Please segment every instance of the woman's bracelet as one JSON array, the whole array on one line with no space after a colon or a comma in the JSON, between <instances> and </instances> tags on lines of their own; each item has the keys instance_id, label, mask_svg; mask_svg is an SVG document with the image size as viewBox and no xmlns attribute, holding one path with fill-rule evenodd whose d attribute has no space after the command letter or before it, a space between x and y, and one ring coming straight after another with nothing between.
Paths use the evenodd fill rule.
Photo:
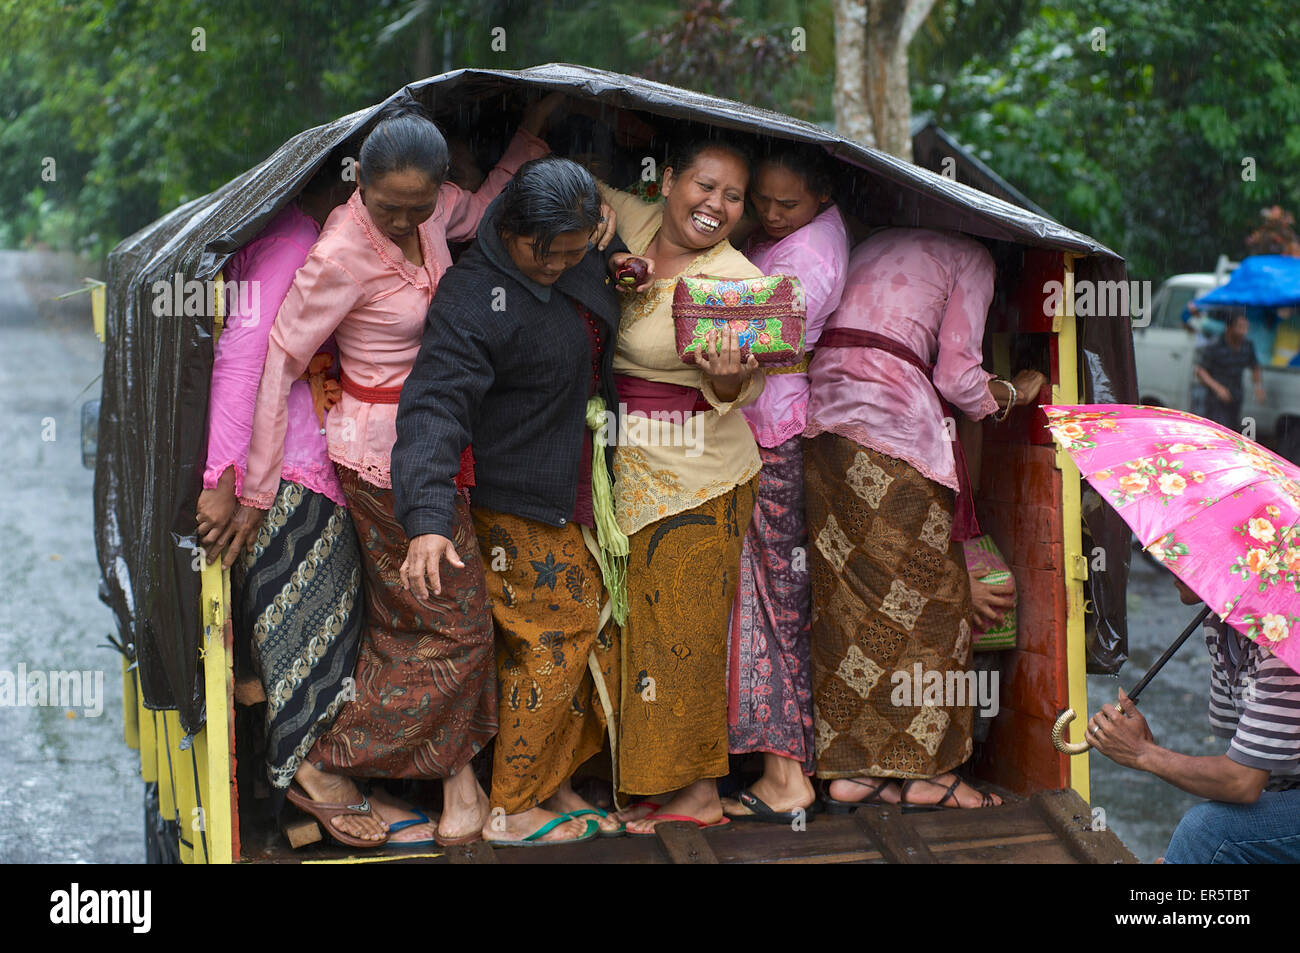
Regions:
<instances>
[{"instance_id":1,"label":"woman's bracelet","mask_svg":"<svg viewBox=\"0 0 1300 953\"><path fill-rule=\"evenodd\" d=\"M1016 403L1018 396L1015 387L1010 381L1003 379L996 379L996 382L1003 384L1008 388L1010 395L1010 400L1004 409L999 413L995 414L994 421L1001 422L1006 420Z\"/></svg>"}]
</instances>

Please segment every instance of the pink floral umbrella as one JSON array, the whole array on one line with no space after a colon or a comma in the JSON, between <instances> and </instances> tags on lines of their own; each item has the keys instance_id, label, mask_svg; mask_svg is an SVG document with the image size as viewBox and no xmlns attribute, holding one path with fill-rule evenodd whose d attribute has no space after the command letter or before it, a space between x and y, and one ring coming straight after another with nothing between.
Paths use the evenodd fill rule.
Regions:
<instances>
[{"instance_id":1,"label":"pink floral umbrella","mask_svg":"<svg viewBox=\"0 0 1300 953\"><path fill-rule=\"evenodd\" d=\"M1232 430L1186 412L1159 407L1101 404L1044 407L1051 433L1086 478L1120 514L1151 554L1199 595L1226 622L1300 671L1300 468Z\"/></svg>"}]
</instances>

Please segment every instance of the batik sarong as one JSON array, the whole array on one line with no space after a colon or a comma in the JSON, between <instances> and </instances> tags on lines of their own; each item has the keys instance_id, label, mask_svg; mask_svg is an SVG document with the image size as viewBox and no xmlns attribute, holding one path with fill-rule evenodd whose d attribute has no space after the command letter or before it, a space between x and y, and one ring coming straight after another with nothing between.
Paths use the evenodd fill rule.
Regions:
<instances>
[{"instance_id":1,"label":"batik sarong","mask_svg":"<svg viewBox=\"0 0 1300 953\"><path fill-rule=\"evenodd\" d=\"M808 775L814 771L811 673L809 651L810 591L807 567L807 530L804 511L803 438L798 435L773 448L759 447L762 463L753 518L741 552L738 589L732 613L728 672L730 751L735 754L764 751L797 760Z\"/></svg>"},{"instance_id":2,"label":"batik sarong","mask_svg":"<svg viewBox=\"0 0 1300 953\"><path fill-rule=\"evenodd\" d=\"M619 785L626 794L651 795L675 791L700 779L723 777L729 772L726 676L729 617L736 590L740 554L754 507L757 477L692 509L654 522L631 535L628 580L629 613L623 641L624 654L619 747Z\"/></svg>"},{"instance_id":3,"label":"batik sarong","mask_svg":"<svg viewBox=\"0 0 1300 953\"><path fill-rule=\"evenodd\" d=\"M961 545L952 541L954 491L925 479L910 465L828 432L805 442L805 470L812 597L811 647L813 671L816 775L828 779L867 776L925 779L951 770L970 758L973 699L965 689L971 654L971 594ZM961 685L963 698L951 697L950 689Z\"/></svg>"},{"instance_id":4,"label":"batik sarong","mask_svg":"<svg viewBox=\"0 0 1300 953\"><path fill-rule=\"evenodd\" d=\"M301 762L350 694L363 618L360 559L354 528L347 509L295 482L282 481L251 549L243 554L236 592L235 624L241 644L240 657L247 657L266 694L264 759L277 810Z\"/></svg>"},{"instance_id":5,"label":"batik sarong","mask_svg":"<svg viewBox=\"0 0 1300 953\"><path fill-rule=\"evenodd\" d=\"M576 769L602 749L607 727L604 703L589 664L594 653L609 704L617 700L618 653L613 625L596 632L605 596L600 568L584 542L580 525L573 523L560 527L476 507L471 511L481 549L497 638L497 674L499 690L499 728L495 747L490 805L512 815L526 810L549 798Z\"/></svg>"},{"instance_id":6,"label":"batik sarong","mask_svg":"<svg viewBox=\"0 0 1300 953\"><path fill-rule=\"evenodd\" d=\"M446 778L468 763L495 735L497 707L491 616L478 548L466 502L457 495L452 541L465 568L458 569L444 561L440 566L442 594L422 602L403 587L399 570L407 555L408 540L394 516L392 490L377 488L346 467L337 468L357 534L364 574L365 618L355 677L355 695L310 753L312 763L325 771L365 777Z\"/></svg>"}]
</instances>

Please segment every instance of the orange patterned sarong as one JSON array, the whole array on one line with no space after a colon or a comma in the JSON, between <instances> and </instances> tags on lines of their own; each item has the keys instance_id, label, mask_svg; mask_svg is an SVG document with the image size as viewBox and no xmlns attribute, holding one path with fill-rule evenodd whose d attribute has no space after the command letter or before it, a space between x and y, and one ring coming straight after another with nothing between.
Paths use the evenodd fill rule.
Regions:
<instances>
[{"instance_id":1,"label":"orange patterned sarong","mask_svg":"<svg viewBox=\"0 0 1300 953\"><path fill-rule=\"evenodd\" d=\"M651 523L631 536L628 578L629 614L623 642L625 656L620 728L620 789L627 794L652 795L676 791L698 780L725 776L729 770L728 747L727 662L729 618L736 591L742 546L755 508L758 476L692 509Z\"/></svg>"},{"instance_id":2,"label":"orange patterned sarong","mask_svg":"<svg viewBox=\"0 0 1300 953\"><path fill-rule=\"evenodd\" d=\"M593 655L610 697L617 699L618 653L615 627L611 624L596 632L605 596L600 568L588 549L578 523L555 527L517 516L475 507L471 510L481 552L497 637L497 671L500 694L499 730L495 748L490 804L510 815L525 811L548 799L576 769L602 750L607 724L601 700L590 666Z\"/></svg>"}]
</instances>

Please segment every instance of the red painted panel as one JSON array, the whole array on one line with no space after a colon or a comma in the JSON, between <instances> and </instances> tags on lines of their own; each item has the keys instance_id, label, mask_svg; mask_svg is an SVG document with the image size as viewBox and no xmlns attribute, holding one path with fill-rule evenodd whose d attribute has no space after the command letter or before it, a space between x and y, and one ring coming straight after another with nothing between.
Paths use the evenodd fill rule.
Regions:
<instances>
[{"instance_id":1,"label":"red painted panel","mask_svg":"<svg viewBox=\"0 0 1300 953\"><path fill-rule=\"evenodd\" d=\"M1014 792L1026 794L1039 790L1050 790L1064 788L1069 784L1068 764L1064 756L1055 751L1050 739L1053 722L1033 717L1008 708L1000 712L991 729L988 743L982 746L981 755L975 766L978 775L989 779Z\"/></svg>"},{"instance_id":2,"label":"red painted panel","mask_svg":"<svg viewBox=\"0 0 1300 953\"><path fill-rule=\"evenodd\" d=\"M1065 685L1057 683L1058 668L1055 658L1017 649L1008 661L1003 671L1005 704L1015 710L1047 720L1054 720L1059 711L1068 704Z\"/></svg>"},{"instance_id":3,"label":"red painted panel","mask_svg":"<svg viewBox=\"0 0 1300 953\"><path fill-rule=\"evenodd\" d=\"M1056 309L1046 309L1053 313L1044 314L1048 293L1046 286L1051 282L1064 282L1064 256L1059 252L1031 248L1024 253L1024 266L1017 291L1016 298L1019 310L1019 331L1024 332L1051 332Z\"/></svg>"},{"instance_id":4,"label":"red painted panel","mask_svg":"<svg viewBox=\"0 0 1300 953\"><path fill-rule=\"evenodd\" d=\"M1017 577L1019 648L1004 654L1000 712L975 768L978 774L1019 793L1065 786L1069 780L1068 759L1054 750L1049 737L1057 712L1069 703L1066 660L1067 612L1064 567L1061 473L1055 467L1056 451L1045 429L1045 416L1039 408L1017 411L1006 425L986 424L978 508L982 529L993 537Z\"/></svg>"},{"instance_id":5,"label":"red painted panel","mask_svg":"<svg viewBox=\"0 0 1300 953\"><path fill-rule=\"evenodd\" d=\"M1047 420L1045 412L1037 405L1013 408L1006 421L998 422L988 418L984 431L986 448L989 443L1013 443L1052 446L1054 442L1046 426ZM1038 405L1051 403L1049 384L1039 390Z\"/></svg>"},{"instance_id":6,"label":"red painted panel","mask_svg":"<svg viewBox=\"0 0 1300 953\"><path fill-rule=\"evenodd\" d=\"M1065 645L1066 629L1066 600L1063 580L1060 573L1048 570L1015 569L1018 593L1017 617L1018 627L1018 649L1049 656L1057 651L1057 645Z\"/></svg>"},{"instance_id":7,"label":"red painted panel","mask_svg":"<svg viewBox=\"0 0 1300 953\"><path fill-rule=\"evenodd\" d=\"M1040 407L1015 409L1006 422L984 421L983 461L976 503L982 529L994 538L1017 579L1019 648L1003 655L1002 709L992 725L988 743L982 745L975 772L1021 794L1069 784L1069 759L1054 750L1049 737L1058 711L1068 704L1067 653L1067 614L1062 515L1062 475L1056 468L1056 451ZM999 295L990 316L989 330L996 332L1047 334L1048 377L1052 383L1059 383L1058 337L1051 330L1053 315L1042 314L1048 281L1064 281L1063 260L1059 253L1027 251L1021 260L1004 265L999 283L1012 279L1015 287ZM1050 402L1050 388L1039 393L1039 403Z\"/></svg>"},{"instance_id":8,"label":"red painted panel","mask_svg":"<svg viewBox=\"0 0 1300 953\"><path fill-rule=\"evenodd\" d=\"M1053 315L1043 313L1047 293L1043 287L1050 281L1064 281L1063 255L1059 252L1040 249L1025 249L1020 260L1005 262L997 277L997 289L988 315L987 328L995 332L1041 333L1051 331Z\"/></svg>"}]
</instances>

